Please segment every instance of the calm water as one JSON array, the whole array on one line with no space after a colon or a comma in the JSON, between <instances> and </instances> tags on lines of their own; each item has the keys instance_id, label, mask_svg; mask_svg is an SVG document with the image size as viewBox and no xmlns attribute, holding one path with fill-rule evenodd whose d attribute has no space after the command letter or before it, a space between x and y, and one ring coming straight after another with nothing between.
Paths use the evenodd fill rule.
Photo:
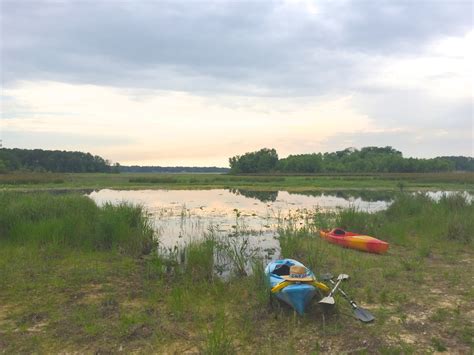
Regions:
<instances>
[{"instance_id":1,"label":"calm water","mask_svg":"<svg viewBox=\"0 0 474 355\"><path fill-rule=\"evenodd\" d=\"M245 251L249 255L256 255L268 260L279 257L278 228L289 226L298 228L304 226L309 222L316 211L333 211L341 208L354 207L363 211L376 212L387 208L393 197L393 192L367 191L312 192L298 193L290 193L286 191L270 192L258 192L245 190L223 189L200 190L118 190L105 189L87 194L98 204L127 202L144 206L150 215L159 239L160 251L165 252L172 252L180 249L191 241L200 239L210 233L231 246ZM432 198L437 199L447 192L428 192Z\"/></svg>"}]
</instances>

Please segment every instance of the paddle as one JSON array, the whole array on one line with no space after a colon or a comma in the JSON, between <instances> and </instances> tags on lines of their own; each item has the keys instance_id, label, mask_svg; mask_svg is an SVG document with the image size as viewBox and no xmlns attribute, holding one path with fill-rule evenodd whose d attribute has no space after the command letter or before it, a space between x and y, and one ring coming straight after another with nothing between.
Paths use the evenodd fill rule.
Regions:
<instances>
[{"instance_id":1,"label":"paddle","mask_svg":"<svg viewBox=\"0 0 474 355\"><path fill-rule=\"evenodd\" d=\"M337 290L339 286L342 281L349 278L350 277L346 274L340 274L337 279L338 280L337 283L335 283L335 285L328 295L320 300L319 303L323 304L334 305L335 303L334 297L333 296L334 294ZM331 279L331 283L334 283Z\"/></svg>"},{"instance_id":2,"label":"paddle","mask_svg":"<svg viewBox=\"0 0 474 355\"><path fill-rule=\"evenodd\" d=\"M365 309L360 307L340 288L338 290L340 291L343 296L350 304L354 310L353 313L356 318L363 322L370 322L374 320L375 318L369 311ZM332 279L333 276L330 274L325 274L321 276L321 280L328 281L334 285L335 283Z\"/></svg>"}]
</instances>

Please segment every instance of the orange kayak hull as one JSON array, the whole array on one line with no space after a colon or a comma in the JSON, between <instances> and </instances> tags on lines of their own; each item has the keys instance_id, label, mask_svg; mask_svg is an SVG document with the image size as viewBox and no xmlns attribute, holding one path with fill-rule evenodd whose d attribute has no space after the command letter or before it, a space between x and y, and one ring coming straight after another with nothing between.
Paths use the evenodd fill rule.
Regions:
<instances>
[{"instance_id":1,"label":"orange kayak hull","mask_svg":"<svg viewBox=\"0 0 474 355\"><path fill-rule=\"evenodd\" d=\"M373 253L381 254L386 252L389 247L389 243L383 241L373 237L344 231L340 229L334 229L329 231L325 230L320 231L320 236L324 239L331 243L343 246L344 247L363 251Z\"/></svg>"}]
</instances>

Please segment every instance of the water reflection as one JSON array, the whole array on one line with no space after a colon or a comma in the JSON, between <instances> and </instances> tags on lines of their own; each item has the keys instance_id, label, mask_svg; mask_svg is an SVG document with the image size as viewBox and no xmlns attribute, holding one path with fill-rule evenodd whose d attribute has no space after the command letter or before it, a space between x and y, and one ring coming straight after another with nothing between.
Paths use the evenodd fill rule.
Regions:
<instances>
[{"instance_id":1,"label":"water reflection","mask_svg":"<svg viewBox=\"0 0 474 355\"><path fill-rule=\"evenodd\" d=\"M237 195L241 195L249 198L253 198L258 200L262 202L275 202L278 196L278 191L256 191L241 189L229 189L230 192Z\"/></svg>"},{"instance_id":2,"label":"water reflection","mask_svg":"<svg viewBox=\"0 0 474 355\"><path fill-rule=\"evenodd\" d=\"M365 190L328 190L324 191L318 190L320 191L312 191L290 192L289 195L298 195L319 197L332 196L347 200L359 199L366 202L372 202L383 201L387 202L392 201L397 192L391 191ZM229 189L230 192L234 194L256 199L262 202L275 202L278 198L279 191L256 191L241 189Z\"/></svg>"},{"instance_id":3,"label":"water reflection","mask_svg":"<svg viewBox=\"0 0 474 355\"><path fill-rule=\"evenodd\" d=\"M324 192L318 191L310 191L296 192L292 192L292 194L299 194L309 196L321 196L328 195L333 196L347 200L355 199L359 199L366 202L374 202L381 201L390 202L395 196L397 192L389 191L367 190L332 190Z\"/></svg>"}]
</instances>

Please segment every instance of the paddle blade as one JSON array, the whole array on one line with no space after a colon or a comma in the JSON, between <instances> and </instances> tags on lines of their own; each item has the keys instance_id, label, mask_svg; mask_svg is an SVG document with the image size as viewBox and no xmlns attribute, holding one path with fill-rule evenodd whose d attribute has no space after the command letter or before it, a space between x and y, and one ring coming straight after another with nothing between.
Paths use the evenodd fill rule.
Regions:
<instances>
[{"instance_id":1,"label":"paddle blade","mask_svg":"<svg viewBox=\"0 0 474 355\"><path fill-rule=\"evenodd\" d=\"M370 322L374 320L376 318L367 310L359 307L354 310L354 316L358 319L363 322Z\"/></svg>"},{"instance_id":2,"label":"paddle blade","mask_svg":"<svg viewBox=\"0 0 474 355\"><path fill-rule=\"evenodd\" d=\"M334 305L335 303L335 301L333 297L332 296L328 296L326 297L325 297L318 302L321 304Z\"/></svg>"}]
</instances>

